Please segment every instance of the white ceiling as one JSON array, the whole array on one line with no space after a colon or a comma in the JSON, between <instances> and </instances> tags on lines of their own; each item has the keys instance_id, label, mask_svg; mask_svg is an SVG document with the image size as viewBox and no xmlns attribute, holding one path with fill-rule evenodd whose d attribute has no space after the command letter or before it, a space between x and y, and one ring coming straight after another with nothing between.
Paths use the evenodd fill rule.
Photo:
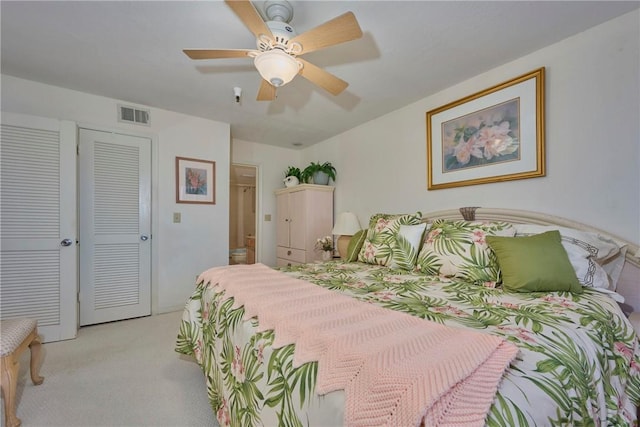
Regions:
<instances>
[{"instance_id":1,"label":"white ceiling","mask_svg":"<svg viewBox=\"0 0 640 427\"><path fill-rule=\"evenodd\" d=\"M255 101L260 79L250 59L190 60L181 50L187 48L255 48L255 38L223 1L11 1L1 0L1 70L4 74L113 98L139 105L156 107L229 123L234 138L286 147L309 146L505 63L640 7L637 1L289 1L294 9L292 24L299 34L348 11L353 11L364 33L361 39L307 54L303 58L351 83L344 93L334 97L299 76L278 91L278 98L272 102ZM236 105L233 93L234 85L242 88L242 101ZM253 2L260 12L265 2Z\"/></svg>"}]
</instances>

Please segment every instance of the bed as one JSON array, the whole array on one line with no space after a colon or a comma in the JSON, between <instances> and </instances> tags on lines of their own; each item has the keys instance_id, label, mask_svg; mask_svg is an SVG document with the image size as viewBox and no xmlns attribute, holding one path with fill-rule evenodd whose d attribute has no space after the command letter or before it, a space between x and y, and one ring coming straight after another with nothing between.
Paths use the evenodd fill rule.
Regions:
<instances>
[{"instance_id":1,"label":"bed","mask_svg":"<svg viewBox=\"0 0 640 427\"><path fill-rule=\"evenodd\" d=\"M635 425L640 401L640 353L637 336L628 315L640 310L638 245L589 226L558 217L525 211L481 208L465 208L425 214L373 215L367 228L351 239L348 260L316 263L274 269L261 265L216 267L201 274L192 297L186 302L175 351L194 357L204 372L210 404L221 426L458 425L519 426ZM542 259L529 258L525 265L517 255L524 248Z\"/></svg>"}]
</instances>

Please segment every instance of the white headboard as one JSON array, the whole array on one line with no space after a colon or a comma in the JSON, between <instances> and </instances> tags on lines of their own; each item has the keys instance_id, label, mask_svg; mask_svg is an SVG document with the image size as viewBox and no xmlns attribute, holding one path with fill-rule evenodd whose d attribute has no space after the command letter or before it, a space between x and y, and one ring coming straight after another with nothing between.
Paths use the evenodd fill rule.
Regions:
<instances>
[{"instance_id":1,"label":"white headboard","mask_svg":"<svg viewBox=\"0 0 640 427\"><path fill-rule=\"evenodd\" d=\"M618 282L616 291L625 297L625 303L620 305L624 312L628 314L633 311L640 312L640 249L637 245L623 238L611 234L601 229L568 219L560 217L531 211L495 208L465 207L458 209L453 209L431 212L424 215L424 220L445 219L460 219L484 221L503 221L513 223L519 223L545 225L555 225L585 231L595 232L604 236L609 237L626 246L626 261L620 278Z\"/></svg>"}]
</instances>

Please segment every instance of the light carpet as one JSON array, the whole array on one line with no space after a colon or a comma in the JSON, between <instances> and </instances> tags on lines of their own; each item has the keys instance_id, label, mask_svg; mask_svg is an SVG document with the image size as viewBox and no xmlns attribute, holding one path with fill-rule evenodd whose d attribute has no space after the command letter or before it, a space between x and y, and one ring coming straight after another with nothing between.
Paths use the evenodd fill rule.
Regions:
<instances>
[{"instance_id":1,"label":"light carpet","mask_svg":"<svg viewBox=\"0 0 640 427\"><path fill-rule=\"evenodd\" d=\"M208 401L204 375L193 359L175 352L174 348L182 312L159 315L80 328L77 339L43 344L40 374L46 378L41 386L33 386L28 372L29 350L22 356L17 392L17 416L21 418L23 427L38 426L114 426L125 427L148 426L218 426ZM2 410L2 426L4 427L4 414Z\"/></svg>"}]
</instances>

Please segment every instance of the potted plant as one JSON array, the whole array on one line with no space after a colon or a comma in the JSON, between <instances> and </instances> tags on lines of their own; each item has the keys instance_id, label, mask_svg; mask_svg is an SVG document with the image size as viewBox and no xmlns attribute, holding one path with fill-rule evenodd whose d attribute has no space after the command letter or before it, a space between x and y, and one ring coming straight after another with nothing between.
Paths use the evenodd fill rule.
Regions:
<instances>
[{"instance_id":1,"label":"potted plant","mask_svg":"<svg viewBox=\"0 0 640 427\"><path fill-rule=\"evenodd\" d=\"M298 167L290 166L285 170L285 176L284 183L286 187L291 187L297 185L303 181L302 171Z\"/></svg>"},{"instance_id":2,"label":"potted plant","mask_svg":"<svg viewBox=\"0 0 640 427\"><path fill-rule=\"evenodd\" d=\"M329 177L335 181L336 177L336 170L334 166L329 162L321 163L317 162L311 162L302 172L302 182L307 182L311 181L315 184L323 185L327 185L329 182Z\"/></svg>"}]
</instances>

